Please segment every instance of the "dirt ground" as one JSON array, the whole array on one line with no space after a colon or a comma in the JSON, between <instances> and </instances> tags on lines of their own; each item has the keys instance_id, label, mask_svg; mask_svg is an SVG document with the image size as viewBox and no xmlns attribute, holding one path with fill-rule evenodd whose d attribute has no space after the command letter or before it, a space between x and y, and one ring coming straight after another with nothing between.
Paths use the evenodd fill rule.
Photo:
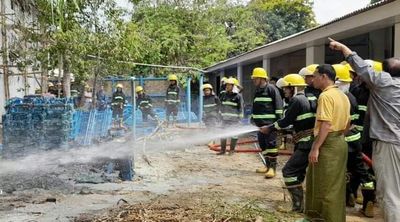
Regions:
<instances>
[{"instance_id":1,"label":"dirt ground","mask_svg":"<svg viewBox=\"0 0 400 222\"><path fill-rule=\"evenodd\" d=\"M65 190L50 187L46 187L23 190L17 189L10 193L0 193L0 221L73 221L80 222L93 221L97 222L104 221L259 221L294 221L303 215L284 212L290 208L290 198L283 188L282 176L279 169L277 178L269 180L264 179L262 175L256 174L255 169L261 166L261 160L257 154L240 154L217 156L205 146L196 146L178 150L147 153L150 163L137 156L135 160L135 180L131 182L122 182L93 184L73 182L71 178L59 173L55 176L64 181ZM357 209L348 209L347 221L359 222L382 221L379 211L377 218L371 219L362 218ZM279 159L280 169L288 157L282 155Z\"/></svg>"}]
</instances>

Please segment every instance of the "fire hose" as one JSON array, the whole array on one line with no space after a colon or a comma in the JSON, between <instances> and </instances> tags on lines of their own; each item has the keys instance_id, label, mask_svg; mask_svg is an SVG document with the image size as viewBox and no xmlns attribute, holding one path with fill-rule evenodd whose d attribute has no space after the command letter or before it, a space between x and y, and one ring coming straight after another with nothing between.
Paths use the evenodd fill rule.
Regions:
<instances>
[{"instance_id":1,"label":"fire hose","mask_svg":"<svg viewBox=\"0 0 400 222\"><path fill-rule=\"evenodd\" d=\"M240 146L239 147L238 149L235 149L236 152L241 153L258 153L262 152L262 150L258 148L257 149L247 148L248 149L240 148ZM373 164L371 159L366 155L363 152L362 154L361 152L363 161L370 167L372 168ZM219 144L209 144L208 146L210 150L217 152L221 151L221 145ZM256 143L259 141L255 140L247 140L239 142L238 141L237 145L243 145L248 144ZM280 150L278 151L279 155L292 155L293 153L292 151L286 150ZM229 146L229 143L226 145Z\"/></svg>"}]
</instances>

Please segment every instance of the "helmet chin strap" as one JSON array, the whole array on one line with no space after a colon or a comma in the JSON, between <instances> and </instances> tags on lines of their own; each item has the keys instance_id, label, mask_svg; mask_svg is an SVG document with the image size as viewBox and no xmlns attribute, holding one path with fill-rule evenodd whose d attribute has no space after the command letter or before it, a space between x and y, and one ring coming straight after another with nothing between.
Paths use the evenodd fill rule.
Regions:
<instances>
[{"instance_id":1,"label":"helmet chin strap","mask_svg":"<svg viewBox=\"0 0 400 222\"><path fill-rule=\"evenodd\" d=\"M300 93L304 92L304 88L303 90L299 90L298 87L294 87L294 92L293 96L295 96L299 93Z\"/></svg>"}]
</instances>

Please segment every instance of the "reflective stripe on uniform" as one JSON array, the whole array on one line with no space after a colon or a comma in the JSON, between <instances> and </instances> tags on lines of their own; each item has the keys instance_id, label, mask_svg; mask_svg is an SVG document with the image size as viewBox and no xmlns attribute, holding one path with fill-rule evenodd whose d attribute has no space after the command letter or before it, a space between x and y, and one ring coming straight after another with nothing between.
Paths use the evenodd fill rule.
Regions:
<instances>
[{"instance_id":1,"label":"reflective stripe on uniform","mask_svg":"<svg viewBox=\"0 0 400 222\"><path fill-rule=\"evenodd\" d=\"M240 114L228 113L222 113L220 114L224 117L240 117Z\"/></svg>"},{"instance_id":2,"label":"reflective stripe on uniform","mask_svg":"<svg viewBox=\"0 0 400 222\"><path fill-rule=\"evenodd\" d=\"M296 121L298 121L306 119L315 117L315 114L313 113L305 113L300 115L299 114L296 118Z\"/></svg>"},{"instance_id":3,"label":"reflective stripe on uniform","mask_svg":"<svg viewBox=\"0 0 400 222\"><path fill-rule=\"evenodd\" d=\"M165 100L166 102L173 103L178 103L181 101L179 100Z\"/></svg>"},{"instance_id":4,"label":"reflective stripe on uniform","mask_svg":"<svg viewBox=\"0 0 400 222\"><path fill-rule=\"evenodd\" d=\"M256 97L254 100L254 102L272 102L272 98L266 97Z\"/></svg>"},{"instance_id":5,"label":"reflective stripe on uniform","mask_svg":"<svg viewBox=\"0 0 400 222\"><path fill-rule=\"evenodd\" d=\"M276 117L276 115L274 114L269 114L259 115L253 114L252 117L254 119L275 119Z\"/></svg>"},{"instance_id":6,"label":"reflective stripe on uniform","mask_svg":"<svg viewBox=\"0 0 400 222\"><path fill-rule=\"evenodd\" d=\"M125 99L121 96L117 96L113 98L116 99L123 99L121 100Z\"/></svg>"},{"instance_id":7,"label":"reflective stripe on uniform","mask_svg":"<svg viewBox=\"0 0 400 222\"><path fill-rule=\"evenodd\" d=\"M355 114L351 115L351 120L357 120L359 118L359 114Z\"/></svg>"},{"instance_id":8,"label":"reflective stripe on uniform","mask_svg":"<svg viewBox=\"0 0 400 222\"><path fill-rule=\"evenodd\" d=\"M364 127L359 125L355 125L356 130L361 131L359 132L363 131Z\"/></svg>"},{"instance_id":9,"label":"reflective stripe on uniform","mask_svg":"<svg viewBox=\"0 0 400 222\"><path fill-rule=\"evenodd\" d=\"M358 110L365 111L367 111L367 106L363 105L358 105Z\"/></svg>"},{"instance_id":10,"label":"reflective stripe on uniform","mask_svg":"<svg viewBox=\"0 0 400 222\"><path fill-rule=\"evenodd\" d=\"M238 104L238 103L226 101L225 101L221 103L224 105L235 106L239 105Z\"/></svg>"},{"instance_id":11,"label":"reflective stripe on uniform","mask_svg":"<svg viewBox=\"0 0 400 222\"><path fill-rule=\"evenodd\" d=\"M369 182L367 183L363 183L362 185L362 189L367 190L374 190L374 182Z\"/></svg>"},{"instance_id":12,"label":"reflective stripe on uniform","mask_svg":"<svg viewBox=\"0 0 400 222\"><path fill-rule=\"evenodd\" d=\"M285 183L290 183L297 182L297 177L285 177L283 178Z\"/></svg>"},{"instance_id":13,"label":"reflective stripe on uniform","mask_svg":"<svg viewBox=\"0 0 400 222\"><path fill-rule=\"evenodd\" d=\"M307 142L311 140L311 136L306 136L308 137L305 137L299 140L298 142Z\"/></svg>"},{"instance_id":14,"label":"reflective stripe on uniform","mask_svg":"<svg viewBox=\"0 0 400 222\"><path fill-rule=\"evenodd\" d=\"M277 153L278 153L278 148L274 148L272 149L267 149L262 152L262 154Z\"/></svg>"},{"instance_id":15,"label":"reflective stripe on uniform","mask_svg":"<svg viewBox=\"0 0 400 222\"><path fill-rule=\"evenodd\" d=\"M357 132L359 133L350 136L346 136L345 139L346 142L351 142L356 141L360 139L361 139L361 133Z\"/></svg>"},{"instance_id":16,"label":"reflective stripe on uniform","mask_svg":"<svg viewBox=\"0 0 400 222\"><path fill-rule=\"evenodd\" d=\"M313 101L317 100L317 97L313 96L311 96L309 97L306 98L310 101Z\"/></svg>"},{"instance_id":17,"label":"reflective stripe on uniform","mask_svg":"<svg viewBox=\"0 0 400 222\"><path fill-rule=\"evenodd\" d=\"M283 110L276 110L275 113L278 114L283 114Z\"/></svg>"},{"instance_id":18,"label":"reflective stripe on uniform","mask_svg":"<svg viewBox=\"0 0 400 222\"><path fill-rule=\"evenodd\" d=\"M205 108L214 107L218 105L216 104L205 104L204 106Z\"/></svg>"},{"instance_id":19,"label":"reflective stripe on uniform","mask_svg":"<svg viewBox=\"0 0 400 222\"><path fill-rule=\"evenodd\" d=\"M147 101L141 101L140 104L142 104L146 103L146 104L150 102Z\"/></svg>"},{"instance_id":20,"label":"reflective stripe on uniform","mask_svg":"<svg viewBox=\"0 0 400 222\"><path fill-rule=\"evenodd\" d=\"M179 93L175 92L171 91L172 92L168 92L168 94L177 95Z\"/></svg>"}]
</instances>

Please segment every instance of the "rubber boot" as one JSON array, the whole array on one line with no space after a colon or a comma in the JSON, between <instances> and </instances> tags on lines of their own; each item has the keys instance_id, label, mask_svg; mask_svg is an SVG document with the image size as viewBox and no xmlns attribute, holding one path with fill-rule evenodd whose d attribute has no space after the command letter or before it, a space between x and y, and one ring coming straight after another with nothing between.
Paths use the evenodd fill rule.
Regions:
<instances>
[{"instance_id":1,"label":"rubber boot","mask_svg":"<svg viewBox=\"0 0 400 222\"><path fill-rule=\"evenodd\" d=\"M299 187L289 188L288 189L289 193L291 194L292 200L292 211L295 212L302 213L304 210L303 193L303 189L300 185Z\"/></svg>"},{"instance_id":2,"label":"rubber boot","mask_svg":"<svg viewBox=\"0 0 400 222\"><path fill-rule=\"evenodd\" d=\"M374 202L373 202L375 198L375 192L374 190L362 189L363 201L363 206L360 212L367 217L372 218L374 217Z\"/></svg>"},{"instance_id":3,"label":"rubber boot","mask_svg":"<svg viewBox=\"0 0 400 222\"><path fill-rule=\"evenodd\" d=\"M177 125L176 126L177 121L177 117L175 115L173 118L173 123L172 125L175 129Z\"/></svg>"},{"instance_id":4,"label":"rubber boot","mask_svg":"<svg viewBox=\"0 0 400 222\"><path fill-rule=\"evenodd\" d=\"M353 192L352 191L351 186L349 181L346 181L346 206L349 207L355 207L355 197Z\"/></svg>"},{"instance_id":5,"label":"rubber boot","mask_svg":"<svg viewBox=\"0 0 400 222\"><path fill-rule=\"evenodd\" d=\"M363 200L363 196L362 195L358 195L356 199L356 203L360 205L362 205L364 201Z\"/></svg>"},{"instance_id":6,"label":"rubber boot","mask_svg":"<svg viewBox=\"0 0 400 222\"><path fill-rule=\"evenodd\" d=\"M227 139L221 139L221 149L219 153L216 154L218 155L224 155L226 151Z\"/></svg>"},{"instance_id":7,"label":"rubber boot","mask_svg":"<svg viewBox=\"0 0 400 222\"><path fill-rule=\"evenodd\" d=\"M167 123L166 127L169 128L170 124L170 116L166 116L166 123Z\"/></svg>"},{"instance_id":8,"label":"rubber boot","mask_svg":"<svg viewBox=\"0 0 400 222\"><path fill-rule=\"evenodd\" d=\"M236 138L231 138L230 149L229 154L231 155L235 152L235 148L237 144L238 139Z\"/></svg>"},{"instance_id":9,"label":"rubber boot","mask_svg":"<svg viewBox=\"0 0 400 222\"><path fill-rule=\"evenodd\" d=\"M270 163L269 162L269 158L267 156L263 155L263 157L265 161L265 165L263 167L256 169L256 173L260 173L264 174L268 172L269 167Z\"/></svg>"},{"instance_id":10,"label":"rubber boot","mask_svg":"<svg viewBox=\"0 0 400 222\"><path fill-rule=\"evenodd\" d=\"M274 178L276 175L276 159L274 160L270 160L270 167L268 169L267 173L265 174L265 178L268 179Z\"/></svg>"},{"instance_id":11,"label":"rubber boot","mask_svg":"<svg viewBox=\"0 0 400 222\"><path fill-rule=\"evenodd\" d=\"M264 174L268 172L268 168L265 166L262 167L257 169L256 168L256 173L260 173Z\"/></svg>"}]
</instances>

